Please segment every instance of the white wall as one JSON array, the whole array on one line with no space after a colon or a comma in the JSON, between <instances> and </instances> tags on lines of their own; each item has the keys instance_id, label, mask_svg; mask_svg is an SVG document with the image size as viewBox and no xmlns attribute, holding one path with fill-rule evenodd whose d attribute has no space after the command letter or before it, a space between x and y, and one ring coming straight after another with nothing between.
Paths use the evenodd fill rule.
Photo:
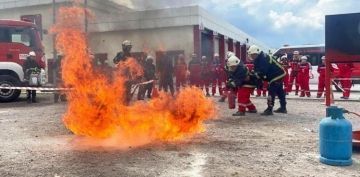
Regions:
<instances>
[{"instance_id":1,"label":"white wall","mask_svg":"<svg viewBox=\"0 0 360 177\"><path fill-rule=\"evenodd\" d=\"M108 53L109 64L113 58L121 49L122 41L127 40L131 40L133 45L133 52L142 52L150 49L150 55L155 57L155 52L161 49L166 50L185 50L185 54L188 61L189 56L193 53L194 44L193 43L193 26L184 26L182 27L177 27L156 29L138 30L124 31L110 32L94 33L90 35L90 46L94 53Z\"/></svg>"}]
</instances>

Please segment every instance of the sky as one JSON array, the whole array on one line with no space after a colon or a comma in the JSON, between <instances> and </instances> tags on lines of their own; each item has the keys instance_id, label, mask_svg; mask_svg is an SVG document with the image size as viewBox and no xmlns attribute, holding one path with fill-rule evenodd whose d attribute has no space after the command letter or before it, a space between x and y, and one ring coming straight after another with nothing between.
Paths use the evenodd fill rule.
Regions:
<instances>
[{"instance_id":1,"label":"sky","mask_svg":"<svg viewBox=\"0 0 360 177\"><path fill-rule=\"evenodd\" d=\"M316 44L323 44L325 41L324 30L325 15L336 14L360 12L360 0L112 0L130 4L142 4L143 8L178 6L184 6L196 4L201 6L210 12L227 21L272 48L278 48L286 44L291 45Z\"/></svg>"},{"instance_id":2,"label":"sky","mask_svg":"<svg viewBox=\"0 0 360 177\"><path fill-rule=\"evenodd\" d=\"M325 15L336 14L360 12L360 0L205 0L200 2L201 6L225 19L229 22L245 32L249 34L273 48L278 48L286 44L292 45L315 44L321 44L325 43L325 27Z\"/></svg>"}]
</instances>

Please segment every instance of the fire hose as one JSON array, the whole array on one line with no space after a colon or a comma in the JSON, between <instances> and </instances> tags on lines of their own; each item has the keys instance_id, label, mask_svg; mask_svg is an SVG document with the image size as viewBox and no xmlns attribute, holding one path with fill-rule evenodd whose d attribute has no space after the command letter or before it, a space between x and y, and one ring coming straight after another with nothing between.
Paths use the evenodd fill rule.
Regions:
<instances>
[{"instance_id":1,"label":"fire hose","mask_svg":"<svg viewBox=\"0 0 360 177\"><path fill-rule=\"evenodd\" d=\"M348 114L352 114L357 116L360 117L360 114L355 112L354 112L344 109L343 112Z\"/></svg>"}]
</instances>

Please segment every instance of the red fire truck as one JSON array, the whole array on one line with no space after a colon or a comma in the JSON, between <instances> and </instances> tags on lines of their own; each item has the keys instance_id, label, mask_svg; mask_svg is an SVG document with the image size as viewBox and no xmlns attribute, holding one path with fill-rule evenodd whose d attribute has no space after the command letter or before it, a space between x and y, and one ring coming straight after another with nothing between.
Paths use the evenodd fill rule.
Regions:
<instances>
[{"instance_id":1,"label":"red fire truck","mask_svg":"<svg viewBox=\"0 0 360 177\"><path fill-rule=\"evenodd\" d=\"M27 57L30 51L35 51L36 55L36 60L41 67L45 69L45 59L44 48L41 42L40 32L36 25L32 23L23 21L9 20L0 20L0 87L6 87L23 86L24 80L23 64ZM18 90L0 89L0 102L10 102L16 100L19 96L22 91Z\"/></svg>"}]
</instances>

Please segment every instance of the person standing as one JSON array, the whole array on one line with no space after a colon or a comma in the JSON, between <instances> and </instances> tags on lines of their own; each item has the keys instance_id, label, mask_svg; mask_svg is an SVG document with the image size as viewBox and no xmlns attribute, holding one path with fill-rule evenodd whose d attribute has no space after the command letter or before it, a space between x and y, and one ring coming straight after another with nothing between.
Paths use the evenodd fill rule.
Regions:
<instances>
[{"instance_id":1,"label":"person standing","mask_svg":"<svg viewBox=\"0 0 360 177\"><path fill-rule=\"evenodd\" d=\"M124 62L130 58L132 57L131 52L132 46L131 41L127 40L124 40L122 44L122 51L117 53L118 54L114 57L113 61L115 65L119 64L120 62ZM123 70L123 75L125 76L127 80L125 82L125 96L124 103L128 105L130 102L132 98L131 88L135 81L134 82L134 78L132 78L129 68L125 68L124 72Z\"/></svg>"},{"instance_id":2,"label":"person standing","mask_svg":"<svg viewBox=\"0 0 360 177\"><path fill-rule=\"evenodd\" d=\"M250 97L251 94L254 90L256 86L256 80L255 76L250 75L250 73L248 69L240 60L240 59L235 56L231 56L227 61L227 65L229 69L229 75L228 80L226 84L229 88L236 90L237 94L238 104L238 112L232 115L235 116L244 116L247 108L249 113L257 113L257 110L254 104L251 102Z\"/></svg>"},{"instance_id":3,"label":"person standing","mask_svg":"<svg viewBox=\"0 0 360 177\"><path fill-rule=\"evenodd\" d=\"M176 91L179 92L180 88L181 87L185 87L186 85L187 76L186 75L187 69L187 65L185 61L185 56L182 54L181 53L178 57L178 59L176 61L175 69L176 87Z\"/></svg>"},{"instance_id":4,"label":"person standing","mask_svg":"<svg viewBox=\"0 0 360 177\"><path fill-rule=\"evenodd\" d=\"M28 86L38 86L39 81L39 77L33 78L31 77L33 73L34 74L40 74L41 69L40 65L36 62L36 54L34 51L30 51L27 58L24 63L23 68L23 73L24 71L25 78L28 82ZM37 102L36 97L36 90L27 90L27 102L30 103L35 103ZM36 80L33 80L34 79Z\"/></svg>"},{"instance_id":5,"label":"person standing","mask_svg":"<svg viewBox=\"0 0 360 177\"><path fill-rule=\"evenodd\" d=\"M192 54L192 58L190 62L189 63L188 69L189 69L190 74L189 78L191 87L192 86L195 86L199 88L200 88L200 84L201 78L200 79L201 67L200 60L198 58L196 54Z\"/></svg>"},{"instance_id":6,"label":"person standing","mask_svg":"<svg viewBox=\"0 0 360 177\"><path fill-rule=\"evenodd\" d=\"M257 78L264 81L268 81L269 85L268 108L260 115L268 116L273 115L273 109L275 102L275 97L278 96L280 103L280 108L274 111L274 112L279 113L287 113L286 104L286 95L283 86L283 80L286 74L284 68L274 59L270 56L266 54L262 51L255 45L253 45L247 50L251 60L253 60L254 66L254 73Z\"/></svg>"},{"instance_id":7,"label":"person standing","mask_svg":"<svg viewBox=\"0 0 360 177\"><path fill-rule=\"evenodd\" d=\"M283 80L284 84L284 89L286 92L287 95L289 90L289 88L288 90L290 76L289 75L289 71L288 71L290 67L288 60L287 55L283 55L280 60L280 63L283 67L286 73L286 75Z\"/></svg>"},{"instance_id":8,"label":"person standing","mask_svg":"<svg viewBox=\"0 0 360 177\"><path fill-rule=\"evenodd\" d=\"M340 79L340 81L343 91L343 97L342 95L341 99L349 99L350 95L351 88L352 84L351 77L353 68L354 68L353 64L349 63L339 63L338 66L340 73L339 73L341 81Z\"/></svg>"},{"instance_id":9,"label":"person standing","mask_svg":"<svg viewBox=\"0 0 360 177\"><path fill-rule=\"evenodd\" d=\"M298 71L299 83L301 88L301 92L300 97L305 97L305 94L307 97L311 97L311 95L309 85L311 70L311 64L306 60L308 60L306 56L302 56L301 58L301 62L299 66L299 73Z\"/></svg>"},{"instance_id":10,"label":"person standing","mask_svg":"<svg viewBox=\"0 0 360 177\"><path fill-rule=\"evenodd\" d=\"M322 56L321 60L322 60L320 65L318 67L317 72L319 73L318 84L318 89L317 98L321 98L324 92L325 88L325 84L326 70L326 65L325 60L326 62L326 57L324 56ZM333 73L334 69L331 64L330 66L330 74Z\"/></svg>"},{"instance_id":11,"label":"person standing","mask_svg":"<svg viewBox=\"0 0 360 177\"><path fill-rule=\"evenodd\" d=\"M293 58L291 62L290 61L290 66L291 70L289 84L287 88L288 88L287 92L289 93L293 91L292 90L294 82L295 82L295 86L296 90L295 91L295 95L298 95L300 85L299 84L299 80L298 73L299 71L300 55L299 51L294 51L293 54Z\"/></svg>"},{"instance_id":12,"label":"person standing","mask_svg":"<svg viewBox=\"0 0 360 177\"><path fill-rule=\"evenodd\" d=\"M201 90L203 90L205 86L206 96L209 97L210 97L209 89L210 83L210 67L212 67L208 64L210 63L207 58L206 56L202 56L200 63L201 63L201 73L200 86Z\"/></svg>"},{"instance_id":13,"label":"person standing","mask_svg":"<svg viewBox=\"0 0 360 177\"><path fill-rule=\"evenodd\" d=\"M222 95L223 93L223 89L222 89L224 81L223 82L222 76L224 71L220 61L220 57L218 53L215 53L214 55L214 59L212 63L212 70L211 74L212 86L212 95L213 97L216 93L216 88L218 87L219 94Z\"/></svg>"},{"instance_id":14,"label":"person standing","mask_svg":"<svg viewBox=\"0 0 360 177\"><path fill-rule=\"evenodd\" d=\"M159 69L160 81L160 91L165 90L163 91L168 92L169 89L171 94L172 95L174 96L175 91L174 88L173 78L174 70L173 63L171 59L172 58L169 58L165 52L162 52L160 55L160 61L158 69Z\"/></svg>"},{"instance_id":15,"label":"person standing","mask_svg":"<svg viewBox=\"0 0 360 177\"><path fill-rule=\"evenodd\" d=\"M149 81L154 80L156 79L155 75L156 71L156 68L154 64L153 65L154 61L153 57L149 56L148 56L145 62L144 69L144 75L145 81ZM153 83L149 83L144 85L144 91L143 93L145 97L145 93L149 99L152 97L152 92L154 81Z\"/></svg>"}]
</instances>

